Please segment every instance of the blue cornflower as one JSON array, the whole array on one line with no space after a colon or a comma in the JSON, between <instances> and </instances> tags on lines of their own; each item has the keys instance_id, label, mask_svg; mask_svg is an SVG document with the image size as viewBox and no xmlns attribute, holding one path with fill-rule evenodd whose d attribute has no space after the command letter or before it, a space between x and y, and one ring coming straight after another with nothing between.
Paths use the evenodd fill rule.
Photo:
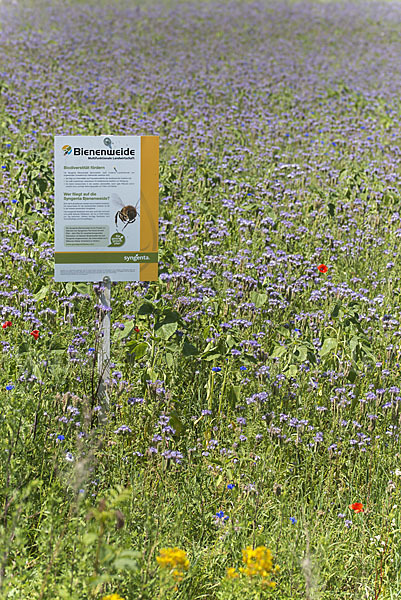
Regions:
<instances>
[{"instance_id":1,"label":"blue cornflower","mask_svg":"<svg viewBox=\"0 0 401 600\"><path fill-rule=\"evenodd\" d=\"M61 441L64 441L65 440L65 436L60 434L60 435L57 436L57 439Z\"/></svg>"},{"instance_id":2,"label":"blue cornflower","mask_svg":"<svg viewBox=\"0 0 401 600\"><path fill-rule=\"evenodd\" d=\"M236 486L233 484L228 484L227 487L227 489L231 490L232 489Z\"/></svg>"},{"instance_id":3,"label":"blue cornflower","mask_svg":"<svg viewBox=\"0 0 401 600\"><path fill-rule=\"evenodd\" d=\"M227 521L229 518L229 516L224 516L224 512L223 511L219 511L216 515L217 519L221 519L223 521Z\"/></svg>"},{"instance_id":4,"label":"blue cornflower","mask_svg":"<svg viewBox=\"0 0 401 600\"><path fill-rule=\"evenodd\" d=\"M242 371L247 370L247 367L243 366L241 366L240 369Z\"/></svg>"},{"instance_id":5,"label":"blue cornflower","mask_svg":"<svg viewBox=\"0 0 401 600\"><path fill-rule=\"evenodd\" d=\"M15 386L13 385L7 385L6 388L6 390L11 391L13 389L14 389Z\"/></svg>"},{"instance_id":6,"label":"blue cornflower","mask_svg":"<svg viewBox=\"0 0 401 600\"><path fill-rule=\"evenodd\" d=\"M213 367L212 370L214 372L220 372L221 370L221 368L219 367Z\"/></svg>"},{"instance_id":7,"label":"blue cornflower","mask_svg":"<svg viewBox=\"0 0 401 600\"><path fill-rule=\"evenodd\" d=\"M290 522L291 520L292 524L295 524L297 521L297 519L293 517L290 517Z\"/></svg>"},{"instance_id":8,"label":"blue cornflower","mask_svg":"<svg viewBox=\"0 0 401 600\"><path fill-rule=\"evenodd\" d=\"M94 352L95 350L95 348L90 348L89 347L88 352Z\"/></svg>"}]
</instances>

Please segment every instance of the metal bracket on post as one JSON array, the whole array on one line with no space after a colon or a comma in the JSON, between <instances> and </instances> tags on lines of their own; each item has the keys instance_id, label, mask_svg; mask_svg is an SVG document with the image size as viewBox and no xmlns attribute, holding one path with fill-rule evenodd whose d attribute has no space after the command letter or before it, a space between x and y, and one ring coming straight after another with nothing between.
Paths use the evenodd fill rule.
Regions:
<instances>
[{"instance_id":1,"label":"metal bracket on post","mask_svg":"<svg viewBox=\"0 0 401 600\"><path fill-rule=\"evenodd\" d=\"M102 409L107 412L110 406L110 402L108 394L106 381L110 379L110 332L111 284L111 279L106 275L103 279L103 284L104 288L101 294L101 305L104 307L102 311L101 332L101 346L99 354L98 368L98 372L100 379L98 390L99 390L99 395L102 401Z\"/></svg>"}]
</instances>

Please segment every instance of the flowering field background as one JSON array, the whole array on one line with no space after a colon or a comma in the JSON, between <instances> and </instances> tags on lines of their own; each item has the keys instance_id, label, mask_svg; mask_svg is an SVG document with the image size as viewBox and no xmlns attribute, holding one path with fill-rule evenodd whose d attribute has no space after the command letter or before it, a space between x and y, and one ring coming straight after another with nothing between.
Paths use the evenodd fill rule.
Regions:
<instances>
[{"instance_id":1,"label":"flowering field background","mask_svg":"<svg viewBox=\"0 0 401 600\"><path fill-rule=\"evenodd\" d=\"M273 2L263 1L79 2L3 0L0 5L1 244L0 251L1 368L0 459L0 598L55 600L179 598L183 600L251 598L388 600L401 597L400 474L400 280L401 2ZM97 359L100 306L98 285L53 282L53 136L59 134L155 134L160 136L160 275L158 283L120 283L112 285L112 372L110 413L106 414L97 397Z\"/></svg>"}]
</instances>

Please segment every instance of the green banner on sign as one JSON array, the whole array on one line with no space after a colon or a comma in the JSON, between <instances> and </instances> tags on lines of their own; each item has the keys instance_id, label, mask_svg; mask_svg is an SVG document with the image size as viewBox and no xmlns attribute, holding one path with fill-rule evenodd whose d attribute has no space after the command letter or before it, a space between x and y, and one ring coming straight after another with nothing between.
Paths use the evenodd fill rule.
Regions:
<instances>
[{"instance_id":1,"label":"green banner on sign","mask_svg":"<svg viewBox=\"0 0 401 600\"><path fill-rule=\"evenodd\" d=\"M55 264L67 264L108 263L139 263L143 264L158 263L158 252L81 252L55 252Z\"/></svg>"}]
</instances>

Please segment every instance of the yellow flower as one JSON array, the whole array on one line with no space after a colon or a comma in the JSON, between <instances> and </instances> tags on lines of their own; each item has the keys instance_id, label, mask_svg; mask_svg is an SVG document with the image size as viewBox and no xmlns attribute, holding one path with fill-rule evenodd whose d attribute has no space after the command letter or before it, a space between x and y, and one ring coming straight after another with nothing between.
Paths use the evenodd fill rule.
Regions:
<instances>
[{"instance_id":1,"label":"yellow flower","mask_svg":"<svg viewBox=\"0 0 401 600\"><path fill-rule=\"evenodd\" d=\"M227 572L226 574L227 578L232 579L239 577L239 575L236 571L235 568L231 567L232 568L227 568Z\"/></svg>"},{"instance_id":2,"label":"yellow flower","mask_svg":"<svg viewBox=\"0 0 401 600\"><path fill-rule=\"evenodd\" d=\"M160 555L156 559L159 564L161 568L168 568L173 577L177 581L181 581L184 575L184 571L187 571L189 567L189 561L187 557L186 552L176 547L172 548L164 548L160 550Z\"/></svg>"},{"instance_id":3,"label":"yellow flower","mask_svg":"<svg viewBox=\"0 0 401 600\"><path fill-rule=\"evenodd\" d=\"M273 568L273 561L271 551L264 546L260 546L254 549L249 546L242 551L243 557L243 562L245 563L245 567L241 567L239 571L249 577L258 576L262 576L262 584L267 585L273 588L276 584L268 580L269 574L278 572L279 568L278 566Z\"/></svg>"},{"instance_id":4,"label":"yellow flower","mask_svg":"<svg viewBox=\"0 0 401 600\"><path fill-rule=\"evenodd\" d=\"M103 597L102 600L124 600L118 593L114 593Z\"/></svg>"}]
</instances>

